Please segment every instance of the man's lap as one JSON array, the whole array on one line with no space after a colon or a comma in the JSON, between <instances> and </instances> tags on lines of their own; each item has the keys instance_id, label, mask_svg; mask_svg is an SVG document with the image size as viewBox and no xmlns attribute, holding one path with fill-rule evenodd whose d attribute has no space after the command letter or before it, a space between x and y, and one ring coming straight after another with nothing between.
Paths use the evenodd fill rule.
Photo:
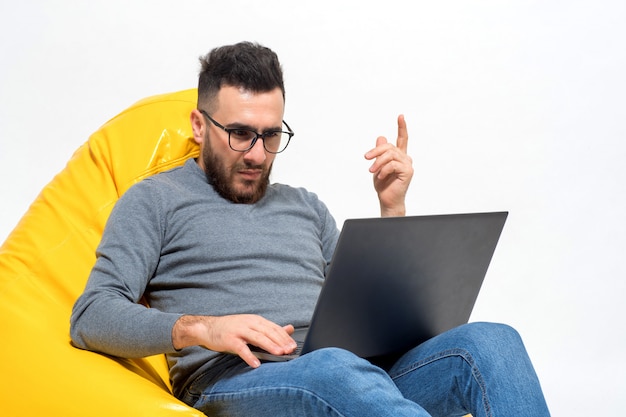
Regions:
<instances>
[{"instance_id":1,"label":"man's lap","mask_svg":"<svg viewBox=\"0 0 626 417\"><path fill-rule=\"evenodd\" d=\"M510 341L520 337L509 326L481 323L459 327L421 344L400 357L388 372L344 350L335 348L320 349L290 362L265 363L255 370L244 365L232 369L218 381L208 386L199 379L187 390L186 402L210 415L266 415L275 417L281 415L322 415L359 416L388 414L393 410L394 415L430 415L423 410L428 409L433 415L464 415L471 411L477 416L490 414L492 405L486 396L485 384L494 378L482 374L491 372L489 366L501 348L507 351Z\"/></svg>"},{"instance_id":2,"label":"man's lap","mask_svg":"<svg viewBox=\"0 0 626 417\"><path fill-rule=\"evenodd\" d=\"M300 415L307 416L320 415L357 416L376 415L376 410L398 409L397 415L428 415L420 407L404 398L388 375L381 369L345 350L336 348L326 348L312 352L297 359L287 362L265 363L256 369L245 367L234 369L215 383L201 391L193 383L184 401L210 415L236 415L275 416L284 415L295 416Z\"/></svg>"}]
</instances>

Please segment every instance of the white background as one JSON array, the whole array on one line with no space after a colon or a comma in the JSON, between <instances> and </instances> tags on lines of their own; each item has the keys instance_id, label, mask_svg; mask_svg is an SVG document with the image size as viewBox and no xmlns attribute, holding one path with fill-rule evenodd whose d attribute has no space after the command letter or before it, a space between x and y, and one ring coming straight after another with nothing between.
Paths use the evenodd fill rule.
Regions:
<instances>
[{"instance_id":1,"label":"white background","mask_svg":"<svg viewBox=\"0 0 626 417\"><path fill-rule=\"evenodd\" d=\"M626 4L622 1L481 1L402 2L324 1L307 2L247 1L86 1L0 0L0 242L5 239L42 187L63 167L75 149L106 120L145 96L195 87L199 56L215 46L245 40L259 41L277 51L283 63L287 90L286 119L297 133L287 152L276 159L274 181L304 186L320 194L341 223L347 217L376 216L377 204L363 155L381 134L395 140L397 114L406 114L416 173L408 198L409 214L509 210L510 216L475 309L473 320L501 321L515 326L524 337L554 416L621 415L626 391L626 334L624 322L626 223L625 170L626 150Z\"/></svg>"}]
</instances>

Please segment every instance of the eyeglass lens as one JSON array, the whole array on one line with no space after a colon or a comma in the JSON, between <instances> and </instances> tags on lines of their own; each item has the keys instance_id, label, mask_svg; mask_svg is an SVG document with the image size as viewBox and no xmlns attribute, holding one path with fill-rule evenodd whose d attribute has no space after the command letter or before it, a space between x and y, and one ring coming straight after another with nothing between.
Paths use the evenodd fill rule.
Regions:
<instances>
[{"instance_id":1,"label":"eyeglass lens","mask_svg":"<svg viewBox=\"0 0 626 417\"><path fill-rule=\"evenodd\" d=\"M269 152L274 153L281 153L287 146L290 139L290 133L280 131L272 132L268 132L257 136L256 132L250 130L240 129L234 129L229 132L229 142L232 149L236 151L246 151L252 148L258 139L262 139L264 148Z\"/></svg>"}]
</instances>

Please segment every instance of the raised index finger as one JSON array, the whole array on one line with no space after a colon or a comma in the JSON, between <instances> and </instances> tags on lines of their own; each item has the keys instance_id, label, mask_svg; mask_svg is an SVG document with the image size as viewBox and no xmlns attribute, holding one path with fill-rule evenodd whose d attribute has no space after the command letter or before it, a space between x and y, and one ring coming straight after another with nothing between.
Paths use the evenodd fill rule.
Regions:
<instances>
[{"instance_id":1,"label":"raised index finger","mask_svg":"<svg viewBox=\"0 0 626 417\"><path fill-rule=\"evenodd\" d=\"M398 115L398 135L396 145L401 150L406 153L408 148L408 132L406 123L404 115Z\"/></svg>"}]
</instances>

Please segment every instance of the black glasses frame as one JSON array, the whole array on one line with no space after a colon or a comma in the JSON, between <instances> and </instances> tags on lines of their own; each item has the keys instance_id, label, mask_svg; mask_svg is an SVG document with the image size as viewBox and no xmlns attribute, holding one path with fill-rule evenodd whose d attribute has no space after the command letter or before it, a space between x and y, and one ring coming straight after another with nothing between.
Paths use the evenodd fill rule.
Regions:
<instances>
[{"instance_id":1,"label":"black glasses frame","mask_svg":"<svg viewBox=\"0 0 626 417\"><path fill-rule=\"evenodd\" d=\"M263 147L268 153L275 154L283 152L287 147L291 139L295 134L287 123L283 119L282 123L287 127L288 131L284 131L276 130L260 133L248 128L227 128L212 118L205 110L199 109L202 114L217 127L228 133L229 137L229 146L233 151L240 152L246 152L253 148L259 138L263 139ZM237 131L241 131L244 130L255 134L247 148L242 150L233 148L231 141L231 132ZM277 133L286 134L288 135L288 139L283 149L276 151L271 150L266 147L265 138Z\"/></svg>"}]
</instances>

